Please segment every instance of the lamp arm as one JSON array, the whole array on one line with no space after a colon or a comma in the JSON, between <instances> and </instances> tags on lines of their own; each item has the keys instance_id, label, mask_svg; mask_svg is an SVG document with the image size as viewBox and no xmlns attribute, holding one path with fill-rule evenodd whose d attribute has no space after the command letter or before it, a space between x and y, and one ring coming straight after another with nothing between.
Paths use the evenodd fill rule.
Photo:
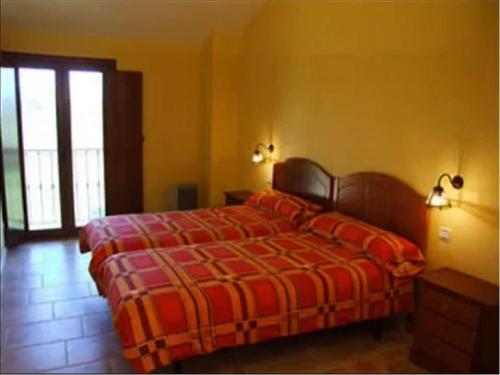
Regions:
<instances>
[{"instance_id":1,"label":"lamp arm","mask_svg":"<svg viewBox=\"0 0 500 375\"><path fill-rule=\"evenodd\" d=\"M261 142L260 142L256 144L255 149L256 150L260 149L258 148L262 148L266 149L266 151L268 150L267 146Z\"/></svg>"},{"instance_id":2,"label":"lamp arm","mask_svg":"<svg viewBox=\"0 0 500 375\"><path fill-rule=\"evenodd\" d=\"M444 177L447 177L450 183L452 182L452 178L450 174L446 173L442 173L438 179L438 181L437 185L440 186L441 186L441 182Z\"/></svg>"},{"instance_id":3,"label":"lamp arm","mask_svg":"<svg viewBox=\"0 0 500 375\"><path fill-rule=\"evenodd\" d=\"M444 177L447 177L451 185L456 189L461 189L463 186L464 182L462 177L458 175L451 177L451 175L447 173L443 173L439 178L438 180L438 184L437 186L441 187L441 182Z\"/></svg>"},{"instance_id":4,"label":"lamp arm","mask_svg":"<svg viewBox=\"0 0 500 375\"><path fill-rule=\"evenodd\" d=\"M267 146L264 143L260 142L256 144L255 149L255 150L259 150L259 148L264 148L266 151L267 152L271 154L274 152L274 145L272 143Z\"/></svg>"}]
</instances>

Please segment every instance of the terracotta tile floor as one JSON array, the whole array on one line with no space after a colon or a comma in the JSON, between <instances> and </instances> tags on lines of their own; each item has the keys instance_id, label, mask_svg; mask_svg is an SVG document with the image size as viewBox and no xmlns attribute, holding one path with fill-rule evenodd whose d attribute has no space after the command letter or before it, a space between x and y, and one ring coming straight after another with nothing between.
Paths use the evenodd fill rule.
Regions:
<instances>
[{"instance_id":1,"label":"terracotta tile floor","mask_svg":"<svg viewBox=\"0 0 500 375\"><path fill-rule=\"evenodd\" d=\"M77 241L45 242L26 244L10 250L1 276L1 329L2 333L1 352L1 372L98 372L132 372L130 366L121 358L120 347L113 330L106 300L98 296L88 273L89 254L79 254Z\"/></svg>"},{"instance_id":2,"label":"terracotta tile floor","mask_svg":"<svg viewBox=\"0 0 500 375\"><path fill-rule=\"evenodd\" d=\"M1 275L1 373L43 372L78 373L131 373L132 369L121 356L119 343L114 333L106 301L98 296L87 270L90 254L79 254L77 240L25 244L10 250ZM373 340L369 327L364 324L326 331L245 347L221 351L210 355L191 359L182 364L184 372L365 372L423 372L407 359L412 337L403 331L397 321L391 323L382 342Z\"/></svg>"}]
</instances>

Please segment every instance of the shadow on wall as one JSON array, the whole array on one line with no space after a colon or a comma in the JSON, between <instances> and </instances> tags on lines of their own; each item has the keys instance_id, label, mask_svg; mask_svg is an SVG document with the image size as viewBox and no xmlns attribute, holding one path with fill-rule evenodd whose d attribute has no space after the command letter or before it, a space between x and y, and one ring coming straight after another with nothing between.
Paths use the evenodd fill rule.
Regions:
<instances>
[{"instance_id":1,"label":"shadow on wall","mask_svg":"<svg viewBox=\"0 0 500 375\"><path fill-rule=\"evenodd\" d=\"M459 208L463 210L467 213L481 221L490 225L495 226L499 226L499 218L498 211L490 207L483 205L481 205L470 202L458 200L451 200L454 207Z\"/></svg>"}]
</instances>

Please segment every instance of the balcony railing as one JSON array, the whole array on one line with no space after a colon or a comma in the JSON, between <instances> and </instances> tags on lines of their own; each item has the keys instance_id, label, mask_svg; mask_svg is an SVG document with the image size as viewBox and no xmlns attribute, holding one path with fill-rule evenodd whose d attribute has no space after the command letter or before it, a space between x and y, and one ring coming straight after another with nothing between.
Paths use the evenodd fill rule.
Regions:
<instances>
[{"instance_id":1,"label":"balcony railing","mask_svg":"<svg viewBox=\"0 0 500 375\"><path fill-rule=\"evenodd\" d=\"M61 218L58 158L57 150L49 149L24 149L25 174L27 195L28 220L30 230L61 228ZM75 223L79 227L90 220L96 217L103 216L105 203L104 196L103 151L98 148L81 148L72 150L73 164L73 188Z\"/></svg>"},{"instance_id":2,"label":"balcony railing","mask_svg":"<svg viewBox=\"0 0 500 375\"><path fill-rule=\"evenodd\" d=\"M24 155L25 175L27 198L28 222L30 230L61 228L60 200L59 185L57 150L43 149L31 150L33 149L24 149Z\"/></svg>"}]
</instances>

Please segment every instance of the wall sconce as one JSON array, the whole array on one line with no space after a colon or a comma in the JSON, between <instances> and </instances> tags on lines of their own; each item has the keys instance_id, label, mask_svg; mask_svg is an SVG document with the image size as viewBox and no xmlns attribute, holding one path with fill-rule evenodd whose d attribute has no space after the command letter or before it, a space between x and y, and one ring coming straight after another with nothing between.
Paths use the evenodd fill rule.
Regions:
<instances>
[{"instance_id":1,"label":"wall sconce","mask_svg":"<svg viewBox=\"0 0 500 375\"><path fill-rule=\"evenodd\" d=\"M252 162L256 164L263 162L263 161L271 159L272 155L274 151L274 146L273 144L269 144L269 146L266 146L266 145L262 143L258 143L255 147L254 154L253 152L252 158ZM262 152L260 151L261 149L265 150L268 154L266 158L264 156Z\"/></svg>"},{"instance_id":2,"label":"wall sconce","mask_svg":"<svg viewBox=\"0 0 500 375\"><path fill-rule=\"evenodd\" d=\"M452 178L448 173L443 173L439 178L436 186L432 189L427 198L426 205L429 207L438 207L440 210L444 207L448 208L452 206L444 191L443 187L441 186L441 182L444 177L447 177L451 184L455 189L460 189L463 187L464 181L461 176L457 175Z\"/></svg>"}]
</instances>

